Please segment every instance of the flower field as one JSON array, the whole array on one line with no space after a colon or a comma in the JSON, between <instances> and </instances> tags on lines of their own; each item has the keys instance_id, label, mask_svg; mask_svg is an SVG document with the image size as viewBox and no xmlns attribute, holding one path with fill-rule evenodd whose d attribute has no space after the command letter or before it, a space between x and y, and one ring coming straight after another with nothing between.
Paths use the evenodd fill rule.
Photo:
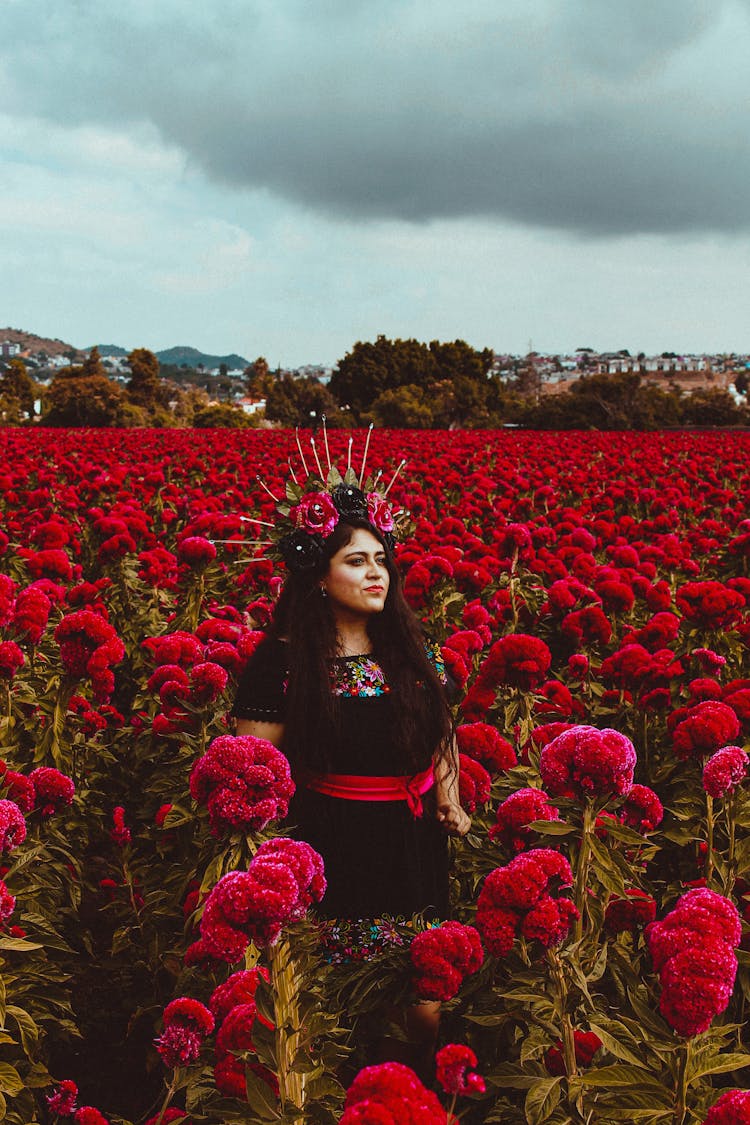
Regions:
<instances>
[{"instance_id":1,"label":"flower field","mask_svg":"<svg viewBox=\"0 0 750 1125\"><path fill-rule=\"evenodd\" d=\"M409 513L411 532L396 548L408 599L438 642L460 694L456 709L463 804L474 818L471 835L452 844L453 920L414 936L408 919L372 936L372 957L341 964L321 945L313 919L326 882L317 854L279 829L294 785L285 757L257 739L234 737L226 717L239 672L261 636L284 572L241 516L271 521L297 449L289 431L4 431L0 486L0 984L0 1119L16 1124L313 1122L373 1125L414 1122L732 1125L750 1121L750 953L750 804L745 793L750 722L750 434L375 432L369 462L388 476L407 458L389 496ZM371 1066L385 1012L421 999L443 1000L437 1073L417 1075L399 1064ZM346 465L348 434L328 435L334 461ZM356 472L365 435L358 433L353 463Z\"/></svg>"}]
</instances>

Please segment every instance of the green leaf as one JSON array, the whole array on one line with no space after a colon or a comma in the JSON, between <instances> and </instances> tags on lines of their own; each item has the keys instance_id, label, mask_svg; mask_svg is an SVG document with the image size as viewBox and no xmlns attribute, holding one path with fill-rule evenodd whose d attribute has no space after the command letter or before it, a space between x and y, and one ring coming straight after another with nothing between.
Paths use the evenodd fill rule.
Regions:
<instances>
[{"instance_id":1,"label":"green leaf","mask_svg":"<svg viewBox=\"0 0 750 1125\"><path fill-rule=\"evenodd\" d=\"M290 478L286 482L285 492L286 498L291 504L297 504L302 496L302 487L294 483Z\"/></svg>"},{"instance_id":2,"label":"green leaf","mask_svg":"<svg viewBox=\"0 0 750 1125\"><path fill-rule=\"evenodd\" d=\"M738 1053L723 1054L704 1060L699 1059L695 1060L695 1067L688 1067L688 1082L690 1083L703 1076L709 1074L725 1073L741 1069L750 1065L750 1054L736 1052Z\"/></svg>"},{"instance_id":3,"label":"green leaf","mask_svg":"<svg viewBox=\"0 0 750 1125\"><path fill-rule=\"evenodd\" d=\"M27 952L42 949L43 945L38 943L30 942L23 939L7 937L0 937L0 950L10 950Z\"/></svg>"},{"instance_id":4,"label":"green leaf","mask_svg":"<svg viewBox=\"0 0 750 1125\"><path fill-rule=\"evenodd\" d=\"M7 1010L7 1015L12 1016L18 1025L21 1035L23 1048L27 1056L30 1058L39 1038L39 1028L27 1011L14 1005L8 1005Z\"/></svg>"},{"instance_id":5,"label":"green leaf","mask_svg":"<svg viewBox=\"0 0 750 1125\"><path fill-rule=\"evenodd\" d=\"M570 834L577 831L575 827L562 821L546 821L542 820L530 822L527 826L530 830L534 831L541 835L562 836Z\"/></svg>"},{"instance_id":6,"label":"green leaf","mask_svg":"<svg viewBox=\"0 0 750 1125\"><path fill-rule=\"evenodd\" d=\"M525 1100L524 1109L528 1125L538 1125L547 1120L556 1107L560 1099L560 1077L547 1079L539 1078L534 1086L530 1088Z\"/></svg>"},{"instance_id":7,"label":"green leaf","mask_svg":"<svg viewBox=\"0 0 750 1125\"><path fill-rule=\"evenodd\" d=\"M275 1095L265 1081L258 1075L246 1067L245 1074L245 1079L247 1095L247 1100L258 1120L271 1122L281 1120Z\"/></svg>"},{"instance_id":8,"label":"green leaf","mask_svg":"<svg viewBox=\"0 0 750 1125\"><path fill-rule=\"evenodd\" d=\"M599 1087L623 1087L645 1085L662 1088L662 1083L647 1070L640 1066L618 1065L612 1065L606 1067L589 1070L579 1076L578 1080L585 1085Z\"/></svg>"},{"instance_id":9,"label":"green leaf","mask_svg":"<svg viewBox=\"0 0 750 1125\"><path fill-rule=\"evenodd\" d=\"M643 1062L636 1054L622 1044L618 1039L600 1026L593 1023L589 1023L589 1029L593 1032L601 1039L603 1047L616 1057L635 1066L641 1066Z\"/></svg>"},{"instance_id":10,"label":"green leaf","mask_svg":"<svg viewBox=\"0 0 750 1125\"><path fill-rule=\"evenodd\" d=\"M16 1068L7 1063L0 1062L0 1091L11 1096L16 1096L24 1090L24 1083Z\"/></svg>"},{"instance_id":11,"label":"green leaf","mask_svg":"<svg viewBox=\"0 0 750 1125\"><path fill-rule=\"evenodd\" d=\"M333 464L328 472L326 483L326 488L330 491L335 487L343 483L341 475L335 465Z\"/></svg>"}]
</instances>

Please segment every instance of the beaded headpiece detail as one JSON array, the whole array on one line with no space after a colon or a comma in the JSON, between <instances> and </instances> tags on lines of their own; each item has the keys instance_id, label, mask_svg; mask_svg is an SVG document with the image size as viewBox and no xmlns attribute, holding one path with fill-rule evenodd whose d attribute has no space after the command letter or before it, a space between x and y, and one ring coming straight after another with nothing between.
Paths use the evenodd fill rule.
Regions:
<instances>
[{"instance_id":1,"label":"beaded headpiece detail","mask_svg":"<svg viewBox=\"0 0 750 1125\"><path fill-rule=\"evenodd\" d=\"M258 482L275 502L277 519L273 524L243 516L244 521L272 528L269 532L269 554L281 558L290 570L298 572L315 569L321 560L325 542L340 521L356 519L366 520L383 538L391 549L394 545L397 531L409 524L408 513L390 503L387 495L407 461L401 460L386 488L381 485L382 471L373 476L364 476L373 425L369 426L359 474L352 466L353 438L349 438L347 464L343 474L331 460L326 427L323 419L324 450L327 469L323 469L314 437L309 440L315 469L308 468L297 429L295 434L301 467L300 476L289 459L290 478L286 483L284 499L277 497L259 477Z\"/></svg>"}]
</instances>

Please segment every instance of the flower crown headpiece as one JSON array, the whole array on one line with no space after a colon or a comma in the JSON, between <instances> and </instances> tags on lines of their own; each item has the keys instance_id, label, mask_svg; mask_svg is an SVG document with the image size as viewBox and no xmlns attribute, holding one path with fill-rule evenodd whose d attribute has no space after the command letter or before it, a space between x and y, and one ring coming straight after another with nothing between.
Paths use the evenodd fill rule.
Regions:
<instances>
[{"instance_id":1,"label":"flower crown headpiece","mask_svg":"<svg viewBox=\"0 0 750 1125\"><path fill-rule=\"evenodd\" d=\"M404 530L410 521L407 512L390 504L388 494L407 460L402 458L386 488L381 485L382 469L374 476L364 477L373 425L369 427L359 474L352 466L353 438L349 438L347 464L343 474L331 460L325 421L323 416L323 434L327 471L323 470L314 436L309 440L317 472L308 468L297 429L295 435L302 471L299 478L290 459L289 466L291 477L286 483L284 500L277 497L259 476L258 482L276 503L277 521L272 524L249 517L240 517L245 522L260 524L269 529L269 554L282 559L291 571L300 572L316 568L322 558L325 542L341 520L364 519L382 536L390 549L394 546L397 531Z\"/></svg>"}]
</instances>

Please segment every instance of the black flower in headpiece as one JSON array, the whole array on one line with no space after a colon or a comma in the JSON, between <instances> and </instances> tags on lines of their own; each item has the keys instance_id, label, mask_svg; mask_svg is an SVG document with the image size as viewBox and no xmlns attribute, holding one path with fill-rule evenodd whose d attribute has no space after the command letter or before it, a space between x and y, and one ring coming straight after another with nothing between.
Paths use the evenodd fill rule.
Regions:
<instances>
[{"instance_id":1,"label":"black flower in headpiece","mask_svg":"<svg viewBox=\"0 0 750 1125\"><path fill-rule=\"evenodd\" d=\"M317 534L309 534L302 530L296 530L280 538L278 544L279 550L288 568L293 571L305 571L314 569L321 561L323 550L323 537Z\"/></svg>"},{"instance_id":2,"label":"black flower in headpiece","mask_svg":"<svg viewBox=\"0 0 750 1125\"><path fill-rule=\"evenodd\" d=\"M368 518L367 502L364 493L354 485L340 484L332 489L331 496L340 515L344 518Z\"/></svg>"}]
</instances>

